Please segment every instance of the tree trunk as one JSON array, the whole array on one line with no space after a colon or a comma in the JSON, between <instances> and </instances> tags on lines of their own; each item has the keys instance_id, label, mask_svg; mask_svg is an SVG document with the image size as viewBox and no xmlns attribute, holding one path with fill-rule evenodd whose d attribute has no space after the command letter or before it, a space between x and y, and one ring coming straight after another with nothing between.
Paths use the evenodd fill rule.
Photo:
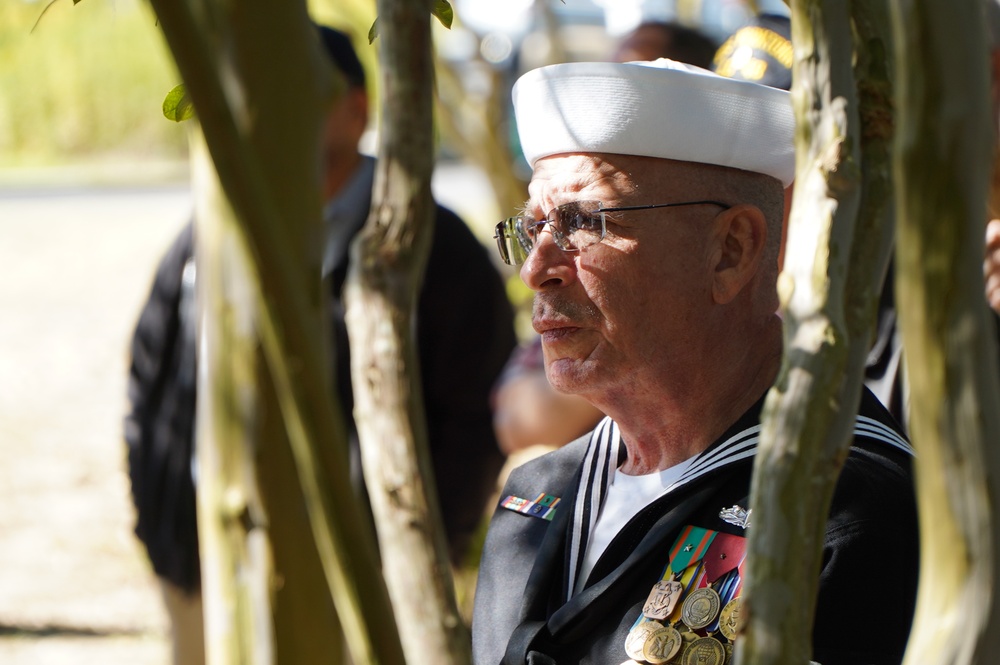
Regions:
<instances>
[{"instance_id":1,"label":"tree trunk","mask_svg":"<svg viewBox=\"0 0 1000 665\"><path fill-rule=\"evenodd\" d=\"M994 137L990 119L985 40L981 3L940 3L924 0L895 0L892 4L899 93L899 126L895 152L897 187L897 300L910 388L910 431L915 445L921 536L921 571L917 611L904 663L926 665L995 662L1000 642L997 607L998 547L996 474L1000 471L1000 393L994 323L984 304L982 271L986 203Z\"/></svg>"},{"instance_id":2,"label":"tree trunk","mask_svg":"<svg viewBox=\"0 0 1000 665\"><path fill-rule=\"evenodd\" d=\"M422 0L379 0L378 7L380 32L380 59L383 82L382 124L371 214L353 246L350 272L345 289L355 402L355 417L361 442L363 468L378 531L384 572L409 663L466 665L471 661L468 634L457 612L437 498L429 490L433 485L412 320L433 232L431 183L432 161L432 69L429 4Z\"/></svg>"},{"instance_id":3,"label":"tree trunk","mask_svg":"<svg viewBox=\"0 0 1000 665\"><path fill-rule=\"evenodd\" d=\"M827 515L836 482L849 448L879 291L889 253L887 149L892 117L887 118L889 82L881 53L887 52L884 3L855 2L849 15L848 4L803 0L792 3L795 62L793 96L798 128L796 181L783 270L779 283L786 341L782 371L766 402L752 486L753 527L748 532L746 598L748 621L743 637L737 644L737 663L802 665L810 660L812 630ZM852 19L862 45L856 72L852 70ZM862 138L859 113L871 124Z\"/></svg>"},{"instance_id":4,"label":"tree trunk","mask_svg":"<svg viewBox=\"0 0 1000 665\"><path fill-rule=\"evenodd\" d=\"M321 242L319 173L320 123L334 90L328 65L302 3L270 2L252 4L154 0L154 7L202 125L216 173L238 223L212 231L213 215L198 220L207 240L198 253L207 288L221 281L210 277L217 271L231 280L209 302L218 303L206 331L219 322L239 336L205 337L209 353L198 392L217 386L219 401L199 408L200 417L214 417L228 427L226 438L199 441L201 459L220 462L202 473L200 511L227 529L210 537L216 548L205 552L215 585L205 591L211 663L329 662L341 656L330 596L345 628L348 645L357 663L401 663L402 655L385 587L377 569L372 534L356 506L347 471L346 437L339 413L334 407L324 354L319 258ZM253 581L247 579L253 554L266 563L273 551L274 575L258 565ZM266 365L246 354L258 334ZM232 375L213 379L210 373L215 366L228 367ZM245 352L240 358L225 358L233 343ZM235 419L222 408L238 409ZM220 551L223 561L211 560Z\"/></svg>"},{"instance_id":5,"label":"tree trunk","mask_svg":"<svg viewBox=\"0 0 1000 665\"><path fill-rule=\"evenodd\" d=\"M273 565L266 525L268 521L256 478L256 465L253 453L256 429L254 416L264 398L255 389L255 374L259 357L253 323L256 302L248 286L252 281L251 263L239 238L236 219L223 194L199 129L192 129L191 155L195 197L197 283L200 318L197 405L197 496L207 663L273 664L274 640L270 587Z\"/></svg>"}]
</instances>

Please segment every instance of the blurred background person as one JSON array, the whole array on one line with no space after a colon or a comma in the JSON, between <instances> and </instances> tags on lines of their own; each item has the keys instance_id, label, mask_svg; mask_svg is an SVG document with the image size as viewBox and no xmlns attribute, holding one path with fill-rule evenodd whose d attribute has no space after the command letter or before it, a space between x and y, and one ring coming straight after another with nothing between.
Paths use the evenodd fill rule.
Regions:
<instances>
[{"instance_id":1,"label":"blurred background person","mask_svg":"<svg viewBox=\"0 0 1000 665\"><path fill-rule=\"evenodd\" d=\"M611 55L611 61L622 63L633 61L649 61L664 57L710 69L718 46L716 42L700 31L674 22L649 21L641 23L621 38Z\"/></svg>"},{"instance_id":2,"label":"blurred background person","mask_svg":"<svg viewBox=\"0 0 1000 665\"><path fill-rule=\"evenodd\" d=\"M130 410L124 422L132 494L137 513L135 532L144 545L161 585L172 628L175 664L194 665L205 662L195 497L196 307L195 299L194 228L188 223L161 261L133 336L128 391ZM451 561L457 565L464 559L504 460L492 429L490 390L515 344L512 309L490 255L459 217L437 205L433 241L417 308L416 333L431 455ZM335 348L334 378L348 422L352 479L365 505L359 445L351 414L353 405L348 341L341 295L347 273L350 242L367 220L376 160L357 151L368 122L368 102L364 71L346 34L319 26L323 48L348 82L348 90L332 104L322 136L325 245L323 271Z\"/></svg>"},{"instance_id":3,"label":"blurred background person","mask_svg":"<svg viewBox=\"0 0 1000 665\"><path fill-rule=\"evenodd\" d=\"M789 18L783 15L763 14L753 18L723 43L714 59L714 70L721 75L785 89L791 88L793 58ZM872 342L866 361L864 383L882 403L905 432L908 428L908 394L901 336L897 326L894 285L895 271L891 261L882 283ZM986 254L983 265L985 298L994 311L1000 312L1000 219L992 219L986 226ZM994 0L986 4L992 66L994 103L996 109L1000 76L1000 6ZM786 232L793 186L786 189L785 222ZM1000 188L994 185L994 196ZM1000 348L1000 332L996 341ZM1000 210L995 210L990 213L995 216Z\"/></svg>"},{"instance_id":4,"label":"blurred background person","mask_svg":"<svg viewBox=\"0 0 1000 665\"><path fill-rule=\"evenodd\" d=\"M773 14L763 14L753 18L724 41L712 59L712 68L720 75L739 80L744 80L787 90L791 89L793 56L789 17Z\"/></svg>"}]
</instances>

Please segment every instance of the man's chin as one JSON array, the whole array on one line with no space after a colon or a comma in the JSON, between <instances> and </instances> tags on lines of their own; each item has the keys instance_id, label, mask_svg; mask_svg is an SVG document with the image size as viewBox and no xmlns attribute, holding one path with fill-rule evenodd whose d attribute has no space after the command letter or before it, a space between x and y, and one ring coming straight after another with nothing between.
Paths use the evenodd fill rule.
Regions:
<instances>
[{"instance_id":1,"label":"man's chin","mask_svg":"<svg viewBox=\"0 0 1000 665\"><path fill-rule=\"evenodd\" d=\"M558 392L571 395L581 394L587 384L587 380L577 359L561 358L546 363L546 375L551 386Z\"/></svg>"}]
</instances>

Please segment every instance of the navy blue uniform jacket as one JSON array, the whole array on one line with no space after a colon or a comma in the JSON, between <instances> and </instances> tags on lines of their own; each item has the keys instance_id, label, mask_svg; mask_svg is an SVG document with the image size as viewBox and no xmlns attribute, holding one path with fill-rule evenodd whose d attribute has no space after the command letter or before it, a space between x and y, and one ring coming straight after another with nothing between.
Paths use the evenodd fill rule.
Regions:
<instances>
[{"instance_id":1,"label":"navy blue uniform jacket","mask_svg":"<svg viewBox=\"0 0 1000 665\"><path fill-rule=\"evenodd\" d=\"M660 498L639 512L608 546L581 590L566 603L568 537L588 436L514 470L500 498L511 495L532 500L543 492L562 498L551 522L499 507L491 520L478 580L473 625L474 662L478 665L517 664L547 665L584 663L618 665L629 660L624 649L625 639L653 586L661 577L671 545L686 524L744 536L742 528L724 522L719 516L720 509L736 504L748 508L752 457L704 475ZM918 570L918 533L910 454L858 428L835 491L827 526L813 637L813 659L823 665L895 664L901 661L914 609ZM898 426L868 390L864 391L860 414L898 432ZM734 435L758 423L760 402L725 433L705 454Z\"/></svg>"}]
</instances>

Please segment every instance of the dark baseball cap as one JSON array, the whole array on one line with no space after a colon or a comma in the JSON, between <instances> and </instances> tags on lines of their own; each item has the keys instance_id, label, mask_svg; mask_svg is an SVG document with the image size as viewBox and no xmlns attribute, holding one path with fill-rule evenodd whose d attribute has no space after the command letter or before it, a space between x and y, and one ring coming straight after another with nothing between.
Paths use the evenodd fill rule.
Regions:
<instances>
[{"instance_id":1,"label":"dark baseball cap","mask_svg":"<svg viewBox=\"0 0 1000 665\"><path fill-rule=\"evenodd\" d=\"M347 34L338 30L322 25L316 25L325 51L330 58L335 67L343 73L350 87L355 88L364 88L366 83L365 72Z\"/></svg>"}]
</instances>

